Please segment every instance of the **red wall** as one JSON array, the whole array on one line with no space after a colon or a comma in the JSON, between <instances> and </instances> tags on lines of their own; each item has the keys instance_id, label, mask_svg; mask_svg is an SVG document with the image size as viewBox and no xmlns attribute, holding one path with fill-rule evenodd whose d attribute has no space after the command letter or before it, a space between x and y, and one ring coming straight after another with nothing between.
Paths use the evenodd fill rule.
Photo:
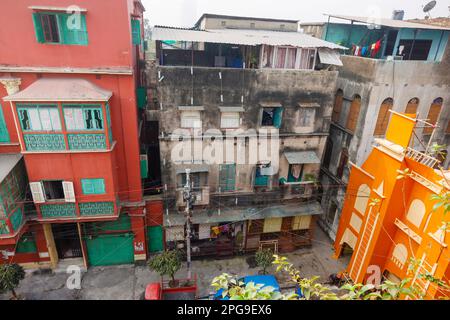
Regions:
<instances>
[{"instance_id":1,"label":"red wall","mask_svg":"<svg viewBox=\"0 0 450 320\"><path fill-rule=\"evenodd\" d=\"M103 0L1 0L0 19L2 26L8 26L0 28L0 37L2 47L0 57L0 64L23 66L82 67L109 67L113 66L132 67L133 55L131 44L131 20L130 15L133 1ZM75 5L87 10L86 19L89 42L88 46L42 44L37 42L32 17L32 10L28 6L43 6L66 7Z\"/></svg>"},{"instance_id":2,"label":"red wall","mask_svg":"<svg viewBox=\"0 0 450 320\"><path fill-rule=\"evenodd\" d=\"M24 155L30 182L42 179L48 179L56 175L69 178L74 176L72 170L78 171L75 175L96 174L109 172L110 178L109 185L115 184L121 200L140 201L142 197L140 171L137 111L134 80L132 76L102 75L78 75L70 74L63 77L83 78L103 88L113 92L110 102L111 123L113 134L113 138L116 142L115 149L115 157L109 157L107 161L112 162L108 169L103 167L104 153L82 153L60 154L56 153L30 154ZM16 132L14 121L9 102L2 102L5 117L10 134ZM15 73L14 76L22 79L21 91L38 79L37 75L28 73ZM42 74L41 77L57 78L62 76L55 74ZM13 141L19 141L16 134ZM114 171L118 172L114 175L110 175ZM95 171L90 169L99 167Z\"/></svg>"}]
</instances>

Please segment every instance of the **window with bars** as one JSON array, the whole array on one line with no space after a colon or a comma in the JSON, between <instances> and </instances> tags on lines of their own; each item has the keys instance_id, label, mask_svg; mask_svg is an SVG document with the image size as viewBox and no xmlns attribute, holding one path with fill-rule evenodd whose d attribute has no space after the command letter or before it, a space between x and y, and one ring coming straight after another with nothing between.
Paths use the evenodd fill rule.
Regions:
<instances>
[{"instance_id":1,"label":"window with bars","mask_svg":"<svg viewBox=\"0 0 450 320\"><path fill-rule=\"evenodd\" d=\"M33 15L33 20L37 42L42 43L64 44L71 45L88 45L88 38L85 15L80 13L66 14L68 13L35 12Z\"/></svg>"},{"instance_id":2,"label":"window with bars","mask_svg":"<svg viewBox=\"0 0 450 320\"><path fill-rule=\"evenodd\" d=\"M64 105L64 115L66 127L68 131L102 130L104 129L104 125L102 109L100 106L82 105Z\"/></svg>"},{"instance_id":3,"label":"window with bars","mask_svg":"<svg viewBox=\"0 0 450 320\"><path fill-rule=\"evenodd\" d=\"M61 123L60 118L59 111L56 105L20 105L18 108L18 114L20 123L23 131L61 131Z\"/></svg>"}]
</instances>

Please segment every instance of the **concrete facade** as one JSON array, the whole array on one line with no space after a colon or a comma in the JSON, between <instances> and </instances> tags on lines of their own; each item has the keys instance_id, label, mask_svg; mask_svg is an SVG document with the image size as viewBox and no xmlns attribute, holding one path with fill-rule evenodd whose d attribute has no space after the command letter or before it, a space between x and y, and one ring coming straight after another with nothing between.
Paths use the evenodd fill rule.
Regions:
<instances>
[{"instance_id":1,"label":"concrete facade","mask_svg":"<svg viewBox=\"0 0 450 320\"><path fill-rule=\"evenodd\" d=\"M344 167L342 178L337 176L337 170L343 149L348 149L348 160L360 166L366 159L371 151L375 136L374 132L381 105L386 98L393 98L393 111L405 112L408 102L414 98L418 98L417 119L428 119L431 105L435 99L441 98L443 102L440 113L437 119L437 127L434 131L432 141L445 146L448 154L450 138L447 127L450 119L450 110L447 106L450 100L450 78L448 72L450 57L450 51L448 47L441 62L411 61L389 61L349 56L342 56L343 67L339 69L339 76L337 82L337 90L343 90L343 103L339 121L331 124L330 139L333 146L329 165L323 165L321 181L325 189L322 204L325 213L321 224L333 239L334 238L344 200L345 190L349 172L348 165ZM349 106L356 95L361 96L361 107L355 132L348 131L345 126L349 111ZM411 143L411 147L424 152L431 136L430 132L426 133L420 127L415 130L415 135ZM444 166L448 167L449 159L444 160ZM330 184L330 188L325 187Z\"/></svg>"}]
</instances>

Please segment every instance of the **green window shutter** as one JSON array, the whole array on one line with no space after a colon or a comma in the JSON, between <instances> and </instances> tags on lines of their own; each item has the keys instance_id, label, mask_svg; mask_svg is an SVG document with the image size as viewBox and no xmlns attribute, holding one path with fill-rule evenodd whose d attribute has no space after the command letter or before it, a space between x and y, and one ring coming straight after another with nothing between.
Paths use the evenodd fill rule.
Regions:
<instances>
[{"instance_id":1,"label":"green window shutter","mask_svg":"<svg viewBox=\"0 0 450 320\"><path fill-rule=\"evenodd\" d=\"M140 164L141 178L144 178L142 179L148 178L148 162L147 155L140 155Z\"/></svg>"},{"instance_id":2,"label":"green window shutter","mask_svg":"<svg viewBox=\"0 0 450 320\"><path fill-rule=\"evenodd\" d=\"M105 192L105 188L104 179L81 179L82 188L83 194L104 194Z\"/></svg>"},{"instance_id":3,"label":"green window shutter","mask_svg":"<svg viewBox=\"0 0 450 320\"><path fill-rule=\"evenodd\" d=\"M142 87L138 87L136 90L138 108L142 109L146 109L145 108L147 104L147 95L146 88Z\"/></svg>"},{"instance_id":4,"label":"green window shutter","mask_svg":"<svg viewBox=\"0 0 450 320\"><path fill-rule=\"evenodd\" d=\"M4 117L2 107L0 103L0 142L4 143L6 142L10 142L10 139L8 131Z\"/></svg>"},{"instance_id":5,"label":"green window shutter","mask_svg":"<svg viewBox=\"0 0 450 320\"><path fill-rule=\"evenodd\" d=\"M110 108L108 103L106 103L106 113L107 117L108 133L110 144L112 144L113 140L112 130L111 123Z\"/></svg>"},{"instance_id":6,"label":"green window shutter","mask_svg":"<svg viewBox=\"0 0 450 320\"><path fill-rule=\"evenodd\" d=\"M132 34L132 40L134 45L140 45L141 43L141 38L140 21L137 19L133 19L131 20Z\"/></svg>"},{"instance_id":7,"label":"green window shutter","mask_svg":"<svg viewBox=\"0 0 450 320\"><path fill-rule=\"evenodd\" d=\"M282 115L282 110L284 110L280 107L276 108L275 107L274 113L273 124L275 128L279 128L281 127Z\"/></svg>"},{"instance_id":8,"label":"green window shutter","mask_svg":"<svg viewBox=\"0 0 450 320\"><path fill-rule=\"evenodd\" d=\"M45 43L45 39L43 31L42 26L40 15L39 13L34 13L32 14L33 18L33 23L34 25L36 38L38 43Z\"/></svg>"},{"instance_id":9,"label":"green window shutter","mask_svg":"<svg viewBox=\"0 0 450 320\"><path fill-rule=\"evenodd\" d=\"M57 14L60 27L60 34L62 37L62 43L72 45L88 45L88 37L86 25L86 18L84 14L80 14L80 25L77 27L76 22L77 16L72 17L72 15L66 14Z\"/></svg>"},{"instance_id":10,"label":"green window shutter","mask_svg":"<svg viewBox=\"0 0 450 320\"><path fill-rule=\"evenodd\" d=\"M234 191L235 189L236 164L224 164L220 166L219 179L219 180L221 191Z\"/></svg>"}]
</instances>

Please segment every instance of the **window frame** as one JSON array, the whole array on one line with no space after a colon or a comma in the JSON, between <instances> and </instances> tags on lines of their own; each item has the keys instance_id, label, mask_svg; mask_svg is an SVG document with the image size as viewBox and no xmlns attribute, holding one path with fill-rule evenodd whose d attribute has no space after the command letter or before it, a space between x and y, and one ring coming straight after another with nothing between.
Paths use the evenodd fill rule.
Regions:
<instances>
[{"instance_id":1,"label":"window frame","mask_svg":"<svg viewBox=\"0 0 450 320\"><path fill-rule=\"evenodd\" d=\"M202 122L201 111L195 110L182 110L180 116L180 127L184 129L201 129L202 127ZM187 114L191 114L194 115L194 114L198 115L199 126L186 126L183 120L183 118L187 116ZM193 118L195 117L187 117L193 119L195 120L193 121L198 120Z\"/></svg>"},{"instance_id":2,"label":"window frame","mask_svg":"<svg viewBox=\"0 0 450 320\"><path fill-rule=\"evenodd\" d=\"M227 111L225 112L221 112L220 121L220 128L223 129L235 129L240 127L241 123L241 117L240 112L232 111L231 112ZM226 120L237 120L237 124L234 126L226 126L223 124L224 116L225 116ZM232 116L233 114L234 118L230 116Z\"/></svg>"},{"instance_id":3,"label":"window frame","mask_svg":"<svg viewBox=\"0 0 450 320\"><path fill-rule=\"evenodd\" d=\"M106 188L105 179L103 178L81 178L80 181L82 193L84 195L101 195L106 194ZM96 189L96 186L94 182L98 182L101 181L101 189L99 190ZM92 191L86 190L87 183L90 183L90 187L92 188Z\"/></svg>"},{"instance_id":4,"label":"window frame","mask_svg":"<svg viewBox=\"0 0 450 320\"><path fill-rule=\"evenodd\" d=\"M59 110L58 104L51 103L49 104L20 104L16 105L16 109L18 117L18 120L20 124L22 131L27 133L34 132L63 132L62 127L61 116ZM49 116L50 122L52 129L48 130L44 129L41 116L40 109L45 109L49 112ZM36 109L39 120L40 126L39 130L32 128L32 124L29 109ZM55 129L52 117L50 115L50 109L56 110L57 112L59 123L59 129ZM26 111L28 119L30 129L25 129L22 120L21 111Z\"/></svg>"},{"instance_id":5,"label":"window frame","mask_svg":"<svg viewBox=\"0 0 450 320\"><path fill-rule=\"evenodd\" d=\"M67 132L86 132L84 131L93 132L105 132L105 120L103 114L103 104L62 104L64 120L65 127ZM67 124L66 115L65 111L71 109L81 109L83 119L84 129L70 129ZM96 124L95 117L94 118L95 113L92 113L93 117L91 121L92 121L93 128L87 128L85 110L94 111L99 111L102 128L98 128ZM110 125L107 123L108 127ZM107 116L108 118L108 113Z\"/></svg>"},{"instance_id":6,"label":"window frame","mask_svg":"<svg viewBox=\"0 0 450 320\"><path fill-rule=\"evenodd\" d=\"M67 18L72 15L65 12L39 11L34 11L32 14L35 33L38 43L46 44L63 45L80 45L84 46L88 45L88 34L86 20L86 14L83 12L75 13L80 15L80 29L72 30L66 27L63 27L63 21L67 22ZM54 16L55 18L58 37L58 41L49 41L46 39L43 18L45 16ZM79 32L72 40L69 36L71 31L72 33Z\"/></svg>"}]
</instances>

